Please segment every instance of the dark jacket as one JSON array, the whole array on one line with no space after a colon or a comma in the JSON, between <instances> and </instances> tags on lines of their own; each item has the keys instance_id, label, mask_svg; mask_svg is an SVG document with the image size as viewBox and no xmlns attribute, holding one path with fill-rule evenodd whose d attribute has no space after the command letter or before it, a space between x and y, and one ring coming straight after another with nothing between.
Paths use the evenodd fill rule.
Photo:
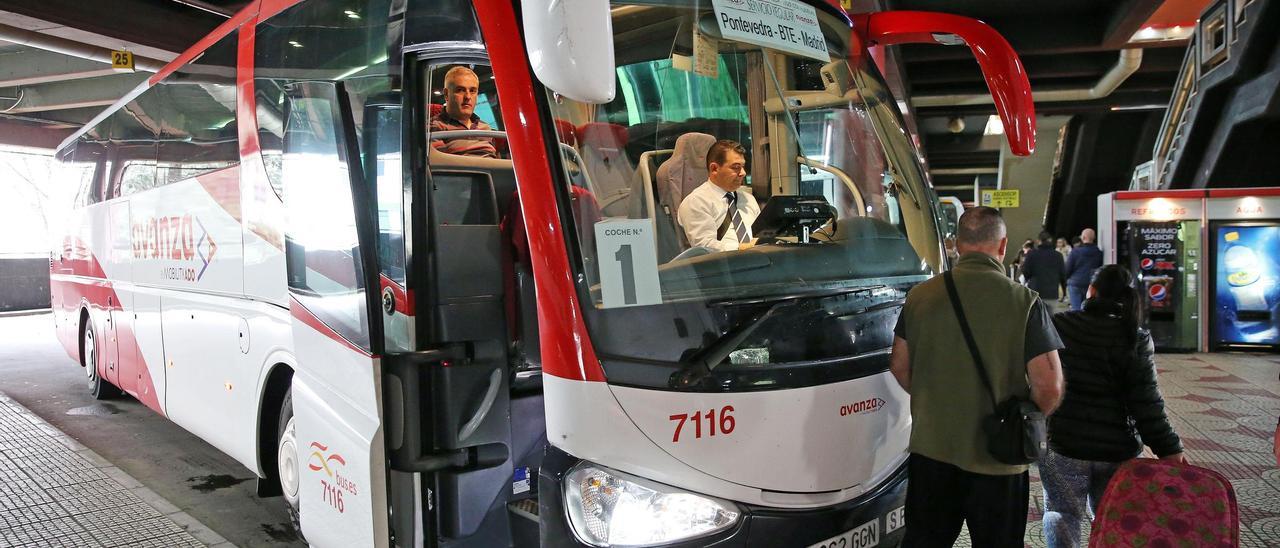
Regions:
<instances>
[{"instance_id":1,"label":"dark jacket","mask_svg":"<svg viewBox=\"0 0 1280 548\"><path fill-rule=\"evenodd\" d=\"M1059 286L1065 283L1066 279L1063 257L1050 245L1041 245L1027 254L1023 261L1022 270L1027 286L1038 293L1041 299L1053 300L1058 298Z\"/></svg>"},{"instance_id":2,"label":"dark jacket","mask_svg":"<svg viewBox=\"0 0 1280 548\"><path fill-rule=\"evenodd\" d=\"M1089 285L1093 272L1103 265L1103 255L1100 249L1094 244L1083 244L1071 250L1066 263L1067 286L1085 287Z\"/></svg>"},{"instance_id":3,"label":"dark jacket","mask_svg":"<svg viewBox=\"0 0 1280 548\"><path fill-rule=\"evenodd\" d=\"M1134 344L1130 345L1114 303L1089 298L1082 311L1061 312L1054 316L1054 323L1066 347L1060 351L1066 390L1061 406L1049 418L1049 444L1054 451L1068 457L1083 460L1118 462L1137 456L1145 443L1160 457L1183 451L1180 439L1171 427L1164 409L1164 402L1157 386L1153 344L1148 331L1140 328Z\"/></svg>"}]
</instances>

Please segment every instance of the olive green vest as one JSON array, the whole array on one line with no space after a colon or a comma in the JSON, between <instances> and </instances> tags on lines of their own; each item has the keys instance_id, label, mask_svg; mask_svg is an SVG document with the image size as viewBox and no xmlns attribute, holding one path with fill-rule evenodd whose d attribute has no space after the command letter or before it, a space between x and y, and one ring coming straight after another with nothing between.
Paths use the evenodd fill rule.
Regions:
<instances>
[{"instance_id":1,"label":"olive green vest","mask_svg":"<svg viewBox=\"0 0 1280 548\"><path fill-rule=\"evenodd\" d=\"M937 276L911 289L903 310L911 367L910 393L913 424L909 451L973 472L991 475L1017 474L1026 471L1028 467L1002 464L988 454L986 437L981 428L981 419L993 413L991 399L980 380L949 298L943 276ZM1024 340L1028 316L1037 297L1033 291L1010 280L996 259L983 253L967 253L954 265L953 274L960 298L998 401L1003 401L1015 394L1029 398L1024 351Z\"/></svg>"}]
</instances>

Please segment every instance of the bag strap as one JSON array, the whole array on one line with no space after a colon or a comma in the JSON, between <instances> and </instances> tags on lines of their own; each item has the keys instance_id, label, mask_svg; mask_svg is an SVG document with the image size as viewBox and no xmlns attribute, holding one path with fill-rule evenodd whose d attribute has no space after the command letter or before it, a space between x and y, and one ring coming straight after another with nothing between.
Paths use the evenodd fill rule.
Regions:
<instances>
[{"instance_id":1,"label":"bag strap","mask_svg":"<svg viewBox=\"0 0 1280 548\"><path fill-rule=\"evenodd\" d=\"M944 272L944 279L953 309L958 319L963 335L980 377L992 401L993 408L998 408L993 388L986 371L985 367L964 312L952 274L951 270Z\"/></svg>"}]
</instances>

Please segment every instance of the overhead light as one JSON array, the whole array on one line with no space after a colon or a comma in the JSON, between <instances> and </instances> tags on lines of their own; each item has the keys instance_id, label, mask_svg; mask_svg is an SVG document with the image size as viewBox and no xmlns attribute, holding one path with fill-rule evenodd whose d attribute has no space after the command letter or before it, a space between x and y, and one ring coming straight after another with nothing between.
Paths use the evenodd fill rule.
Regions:
<instances>
[{"instance_id":1,"label":"overhead light","mask_svg":"<svg viewBox=\"0 0 1280 548\"><path fill-rule=\"evenodd\" d=\"M1184 40L1189 38L1194 32L1195 23L1188 23L1169 26L1146 26L1137 31L1129 40L1130 43L1141 42L1154 42Z\"/></svg>"},{"instance_id":2,"label":"overhead light","mask_svg":"<svg viewBox=\"0 0 1280 548\"><path fill-rule=\"evenodd\" d=\"M950 132L957 134L962 132L965 128L965 123L962 117L956 116L952 117L948 120L947 127Z\"/></svg>"},{"instance_id":3,"label":"overhead light","mask_svg":"<svg viewBox=\"0 0 1280 548\"><path fill-rule=\"evenodd\" d=\"M291 40L287 43L293 47L298 48L302 48L303 46L302 44L296 41L292 40Z\"/></svg>"},{"instance_id":4,"label":"overhead light","mask_svg":"<svg viewBox=\"0 0 1280 548\"><path fill-rule=\"evenodd\" d=\"M997 135L1004 135L1004 128L1001 120L998 115L990 115L984 128L983 134L986 136Z\"/></svg>"},{"instance_id":5,"label":"overhead light","mask_svg":"<svg viewBox=\"0 0 1280 548\"><path fill-rule=\"evenodd\" d=\"M345 10L344 13L348 18L355 19L361 19L360 15L356 12L351 10Z\"/></svg>"}]
</instances>

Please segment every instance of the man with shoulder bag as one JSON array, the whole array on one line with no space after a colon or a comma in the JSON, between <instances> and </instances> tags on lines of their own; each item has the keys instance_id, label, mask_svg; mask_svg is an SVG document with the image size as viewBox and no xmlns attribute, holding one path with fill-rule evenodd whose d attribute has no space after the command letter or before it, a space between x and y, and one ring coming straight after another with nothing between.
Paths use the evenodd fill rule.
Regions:
<instances>
[{"instance_id":1,"label":"man with shoulder bag","mask_svg":"<svg viewBox=\"0 0 1280 548\"><path fill-rule=\"evenodd\" d=\"M1029 498L1028 465L1045 452L1045 418L1061 402L1064 386L1057 350L1062 347L1048 309L1035 292L1005 277L1001 263L1007 247L1006 226L997 209L982 207L967 210L960 220L957 245L961 257L951 270L911 289L895 330L890 369L901 386L911 394L912 432L909 445L908 488L905 516L907 529L904 547L951 547L966 521L974 547L1023 547Z\"/></svg>"}]
</instances>

